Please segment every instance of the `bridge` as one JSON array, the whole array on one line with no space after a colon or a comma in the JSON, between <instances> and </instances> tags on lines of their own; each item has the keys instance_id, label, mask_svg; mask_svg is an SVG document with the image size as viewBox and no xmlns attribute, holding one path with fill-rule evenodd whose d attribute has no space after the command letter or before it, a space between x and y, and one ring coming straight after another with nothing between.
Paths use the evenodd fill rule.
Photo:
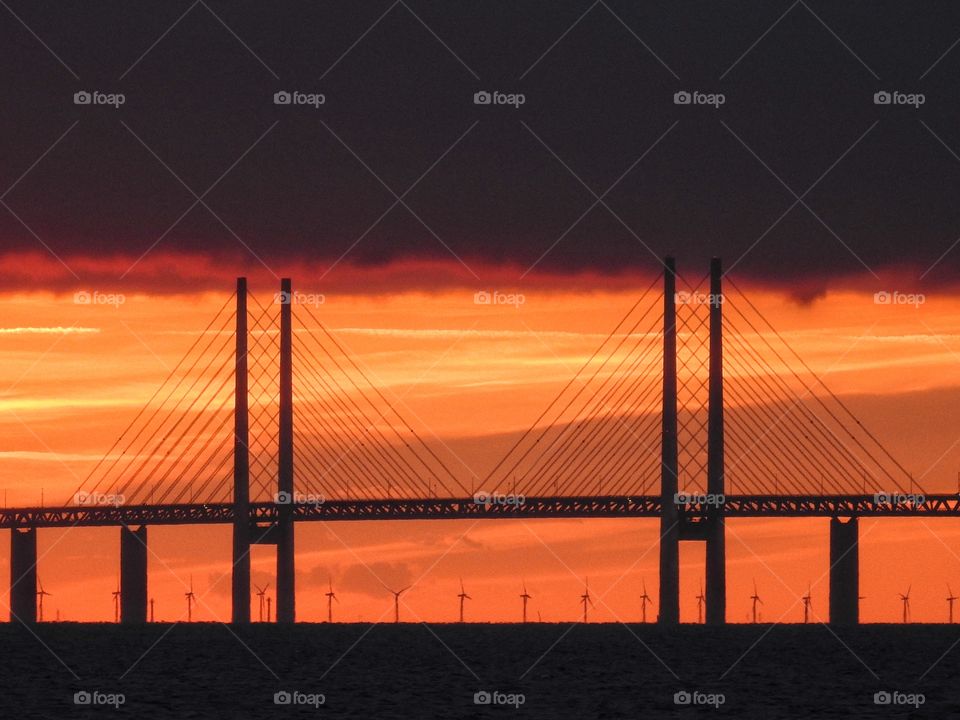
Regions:
<instances>
[{"instance_id":1,"label":"bridge","mask_svg":"<svg viewBox=\"0 0 960 720\"><path fill-rule=\"evenodd\" d=\"M714 259L709 273L695 283L680 277L672 258L581 368L485 478L464 478L452 471L441 440L422 438L286 278L269 302L260 302L241 277L232 295L73 496L61 506L0 509L0 527L11 529L11 619L36 623L37 532L42 528L115 525L121 532L121 621L140 624L147 619L147 528L152 525L229 524L233 534L232 621L250 622L250 547L258 543L277 547L277 622L295 622L295 524L316 521L636 517L660 520L660 623L679 623L679 542L706 543L706 622L718 625L726 622L725 521L731 517L830 517L830 622L849 625L859 621L858 517L960 516L959 495L928 494L806 365Z\"/></svg>"}]
</instances>

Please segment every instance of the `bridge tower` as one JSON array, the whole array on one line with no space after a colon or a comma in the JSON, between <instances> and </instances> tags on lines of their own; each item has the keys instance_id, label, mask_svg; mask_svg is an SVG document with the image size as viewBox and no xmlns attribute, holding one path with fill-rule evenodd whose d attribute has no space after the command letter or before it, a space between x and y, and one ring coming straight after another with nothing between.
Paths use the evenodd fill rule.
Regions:
<instances>
[{"instance_id":1,"label":"bridge tower","mask_svg":"<svg viewBox=\"0 0 960 720\"><path fill-rule=\"evenodd\" d=\"M664 262L664 302L662 400L661 487L660 560L659 607L658 623L666 625L679 624L679 510L674 498L678 489L677 385L676 279L675 258L667 257Z\"/></svg>"},{"instance_id":2,"label":"bridge tower","mask_svg":"<svg viewBox=\"0 0 960 720\"><path fill-rule=\"evenodd\" d=\"M248 366L247 283L246 278L238 278L236 290L236 343L234 411L234 486L233 509L234 513L233 536L232 593L232 623L250 623L250 534L249 511L249 427L248 404Z\"/></svg>"},{"instance_id":3,"label":"bridge tower","mask_svg":"<svg viewBox=\"0 0 960 720\"><path fill-rule=\"evenodd\" d=\"M291 280L285 277L281 282L280 382L279 423L278 499L287 501L278 503L278 518L276 542L277 552L277 623L294 623L295 617L294 512L293 398L292 383L292 310L293 300Z\"/></svg>"},{"instance_id":4,"label":"bridge tower","mask_svg":"<svg viewBox=\"0 0 960 720\"><path fill-rule=\"evenodd\" d=\"M704 541L706 545L706 623L713 625L725 624L726 619L725 540L724 510L722 503L709 505L704 519L697 522L688 517L675 500L678 488L676 268L674 258L669 257L664 260L663 395L662 402L661 523L660 552L660 606L659 623L667 625L679 624L679 541ZM711 261L710 285L708 423L707 462L707 494L718 498L725 494L722 326L722 266L719 257Z\"/></svg>"}]
</instances>

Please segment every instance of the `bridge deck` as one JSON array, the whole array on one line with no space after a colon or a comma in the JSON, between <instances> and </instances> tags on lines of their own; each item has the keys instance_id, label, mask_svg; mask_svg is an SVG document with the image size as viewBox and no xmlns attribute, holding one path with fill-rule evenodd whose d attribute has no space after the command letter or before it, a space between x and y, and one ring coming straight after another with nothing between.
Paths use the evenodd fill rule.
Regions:
<instances>
[{"instance_id":1,"label":"bridge deck","mask_svg":"<svg viewBox=\"0 0 960 720\"><path fill-rule=\"evenodd\" d=\"M297 521L417 520L577 517L581 518L660 517L661 497L640 496L554 497L528 498L521 504L480 504L471 499L432 499L334 500L313 504L295 504L294 516ZM960 496L952 494L900 498L869 495L784 496L764 495L727 495L721 509L724 516L734 518L759 517L799 517L960 516ZM7 508L0 510L0 528L93 526L227 524L234 521L232 504L134 505L107 506ZM250 518L252 522L267 523L276 520L279 505L271 503L251 503ZM695 501L681 507L681 515L693 522L713 508Z\"/></svg>"}]
</instances>

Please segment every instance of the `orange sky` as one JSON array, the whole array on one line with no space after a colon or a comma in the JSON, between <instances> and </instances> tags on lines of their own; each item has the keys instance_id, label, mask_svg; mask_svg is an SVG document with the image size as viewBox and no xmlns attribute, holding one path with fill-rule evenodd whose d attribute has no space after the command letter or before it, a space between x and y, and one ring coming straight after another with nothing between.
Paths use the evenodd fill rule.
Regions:
<instances>
[{"instance_id":1,"label":"orange sky","mask_svg":"<svg viewBox=\"0 0 960 720\"><path fill-rule=\"evenodd\" d=\"M607 292L526 290L520 307L475 305L472 294L483 288L372 296L327 294L319 314L389 392L412 425L448 444L458 458L457 474L484 476L502 453L505 435L526 429L630 306L641 290L616 287ZM298 616L307 621L325 616L325 584L330 576L340 599L334 614L344 620L391 618L391 600L378 581L400 585L416 582L401 613L406 619L454 620L460 575L474 599L468 603L467 619L498 621L519 619L521 580L533 596L529 611L551 621L575 619L584 576L598 601L591 619L637 621L641 583L654 598L657 584L656 520L554 520L550 521L312 524L298 526ZM227 295L128 295L117 305L74 305L73 296L37 292L0 296L0 487L11 505L49 504L66 500L224 301ZM803 307L772 293L753 290L751 297L800 355L855 411L928 491L954 491L960 463L956 429L960 415L960 299L930 295L920 307L875 305L871 293L834 293ZM793 621L803 617L799 597L812 581L815 611L827 613L827 520L732 520L728 532L728 617L733 623L746 620L754 577L764 600L763 619ZM960 532L943 520L862 520L861 525L862 619L891 622L900 616L896 594L911 584L915 620L943 620L947 582L960 589ZM118 561L118 529L41 530L39 570L47 591L46 616L90 620L112 620ZM191 575L201 603L195 619L228 618L230 535L225 527L150 528L150 591L161 619L178 619L185 611L183 585ZM683 545L682 600L683 619L695 620L703 548ZM254 581L273 583L273 550L261 547L253 550ZM5 533L0 545L0 575L7 573L9 548ZM300 283L302 292L324 291Z\"/></svg>"}]
</instances>

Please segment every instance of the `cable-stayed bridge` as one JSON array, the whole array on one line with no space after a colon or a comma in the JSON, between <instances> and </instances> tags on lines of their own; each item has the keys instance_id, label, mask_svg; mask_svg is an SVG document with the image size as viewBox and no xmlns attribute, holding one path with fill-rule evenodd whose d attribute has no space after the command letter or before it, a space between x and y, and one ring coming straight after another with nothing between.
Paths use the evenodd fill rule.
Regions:
<instances>
[{"instance_id":1,"label":"cable-stayed bridge","mask_svg":"<svg viewBox=\"0 0 960 720\"><path fill-rule=\"evenodd\" d=\"M830 518L830 616L833 623L858 622L858 522L860 516L958 516L958 495L928 495L845 405L809 368L714 259L709 273L697 281L684 280L668 257L662 270L579 370L484 478L464 477L445 443L410 424L390 397L286 279L271 297L258 299L244 279L69 501L58 507L0 509L0 527L11 528L11 617L34 623L38 528L118 525L121 529L121 615L125 622L145 622L147 609L147 527L154 524L231 524L233 533L233 621L250 621L250 546L274 544L277 554L277 621L295 621L295 528L298 521L590 517L648 517L660 520L660 623L679 623L679 542L706 544L706 620L713 624L725 623L725 518L814 516Z\"/></svg>"}]
</instances>

